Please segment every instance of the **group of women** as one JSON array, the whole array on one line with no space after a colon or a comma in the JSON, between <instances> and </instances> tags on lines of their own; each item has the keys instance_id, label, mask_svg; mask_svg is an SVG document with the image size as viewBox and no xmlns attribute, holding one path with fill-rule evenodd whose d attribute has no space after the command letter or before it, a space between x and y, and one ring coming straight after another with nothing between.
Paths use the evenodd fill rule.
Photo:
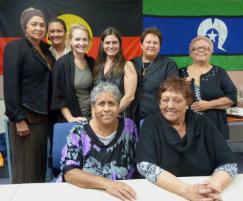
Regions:
<instances>
[{"instance_id":1,"label":"group of women","mask_svg":"<svg viewBox=\"0 0 243 201\"><path fill-rule=\"evenodd\" d=\"M70 132L67 139L67 143L63 149L63 156L61 161L62 179L81 187L103 189L122 200L132 200L136 198L136 194L130 186L116 180L133 178L137 169L139 174L165 189L180 195L189 200L220 200L219 194L230 182L237 173L237 165L225 139L229 136L225 109L236 103L236 88L224 70L209 63L213 48L213 43L208 38L200 36L192 40L189 48L192 64L187 67L179 69L174 61L167 57L159 55L162 39L160 31L156 28L146 28L141 35L141 47L143 54L131 61L126 61L122 53L121 45L122 41L119 31L112 27L105 29L101 36L99 51L96 61L90 57L86 53L90 46L91 39L90 34L86 27L78 24L72 25L68 37L69 44L66 43L66 31L65 23L59 19L50 20L47 25L43 14L39 9L30 8L23 11L20 21L25 36L21 39L12 42L7 45L4 52L4 90L6 113L10 120L12 147L13 173L13 183L32 182L45 182L47 136L51 133L52 122L58 121L79 122ZM181 182L176 176L209 175L213 174L211 179L202 184L190 185ZM48 37L52 44L51 48L42 41L48 27ZM139 122L144 122L140 129ZM139 135L136 128L140 130Z\"/></svg>"}]
</instances>

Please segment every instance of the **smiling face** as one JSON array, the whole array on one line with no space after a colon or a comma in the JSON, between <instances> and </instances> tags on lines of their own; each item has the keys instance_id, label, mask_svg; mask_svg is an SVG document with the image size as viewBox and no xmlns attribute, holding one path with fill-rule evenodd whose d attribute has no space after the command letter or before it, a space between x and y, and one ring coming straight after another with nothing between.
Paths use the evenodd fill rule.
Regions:
<instances>
[{"instance_id":1,"label":"smiling face","mask_svg":"<svg viewBox=\"0 0 243 201\"><path fill-rule=\"evenodd\" d=\"M200 39L201 40L196 40L191 46L190 55L193 61L196 62L209 62L210 58L212 54L212 48L208 42L204 40Z\"/></svg>"},{"instance_id":2,"label":"smiling face","mask_svg":"<svg viewBox=\"0 0 243 201\"><path fill-rule=\"evenodd\" d=\"M120 43L118 38L114 35L109 35L105 37L102 43L102 46L107 56L114 57L117 55L120 50Z\"/></svg>"},{"instance_id":3,"label":"smiling face","mask_svg":"<svg viewBox=\"0 0 243 201\"><path fill-rule=\"evenodd\" d=\"M36 16L35 16L31 18L27 24L26 29L26 33L28 38L33 41L38 41L42 40L45 36L46 32L46 25L45 21L42 17Z\"/></svg>"},{"instance_id":4,"label":"smiling face","mask_svg":"<svg viewBox=\"0 0 243 201\"><path fill-rule=\"evenodd\" d=\"M81 54L85 54L88 48L89 48L90 42L89 36L87 31L82 30L78 28L75 28L72 32L72 34L70 40L70 44L72 48L72 50L76 53Z\"/></svg>"},{"instance_id":5,"label":"smiling face","mask_svg":"<svg viewBox=\"0 0 243 201\"><path fill-rule=\"evenodd\" d=\"M166 120L171 124L177 124L184 121L187 108L187 104L186 100L181 93L172 91L166 91L161 94L160 105L160 110Z\"/></svg>"},{"instance_id":6,"label":"smiling face","mask_svg":"<svg viewBox=\"0 0 243 201\"><path fill-rule=\"evenodd\" d=\"M101 124L105 125L109 125L114 123L118 120L117 119L119 112L119 103L116 98L112 93L106 92L102 92L97 96L96 101L94 105L92 105L92 114L94 115L94 119L100 123Z\"/></svg>"},{"instance_id":7,"label":"smiling face","mask_svg":"<svg viewBox=\"0 0 243 201\"><path fill-rule=\"evenodd\" d=\"M60 44L65 44L66 33L62 24L58 22L51 22L50 24L49 22L48 29L48 37L50 41L51 41L53 46L62 45Z\"/></svg>"},{"instance_id":8,"label":"smiling face","mask_svg":"<svg viewBox=\"0 0 243 201\"><path fill-rule=\"evenodd\" d=\"M160 41L158 36L154 34L150 33L148 33L145 37L141 45L141 48L143 52L143 56L149 60L154 60L158 54L160 50Z\"/></svg>"}]
</instances>

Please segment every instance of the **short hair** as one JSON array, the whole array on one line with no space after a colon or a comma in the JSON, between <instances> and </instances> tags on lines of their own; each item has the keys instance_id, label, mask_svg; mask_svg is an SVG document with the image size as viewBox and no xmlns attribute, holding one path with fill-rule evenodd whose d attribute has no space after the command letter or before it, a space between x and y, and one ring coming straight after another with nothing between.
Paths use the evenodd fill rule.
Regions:
<instances>
[{"instance_id":1,"label":"short hair","mask_svg":"<svg viewBox=\"0 0 243 201\"><path fill-rule=\"evenodd\" d=\"M64 21L62 19L58 18L53 18L49 20L48 21L48 27L51 23L55 22L58 23L62 25L65 32L66 34L67 30L66 25Z\"/></svg>"},{"instance_id":2,"label":"short hair","mask_svg":"<svg viewBox=\"0 0 243 201\"><path fill-rule=\"evenodd\" d=\"M90 96L91 100L91 105L94 106L97 100L97 98L100 94L105 93L109 93L113 95L116 99L116 100L120 105L120 101L122 97L122 96L118 87L115 85L109 82L102 82L100 83L92 89Z\"/></svg>"},{"instance_id":3,"label":"short hair","mask_svg":"<svg viewBox=\"0 0 243 201\"><path fill-rule=\"evenodd\" d=\"M183 78L178 78L180 77L171 76L173 77L169 77L168 79L161 83L158 96L160 101L162 93L164 93L166 91L170 91L175 92L182 95L185 99L188 105L191 105L192 103L192 94L190 86L190 83Z\"/></svg>"},{"instance_id":4,"label":"short hair","mask_svg":"<svg viewBox=\"0 0 243 201\"><path fill-rule=\"evenodd\" d=\"M69 34L68 35L69 41L70 39L71 41L74 30L79 29L84 31L87 32L89 40L91 40L91 36L89 31L88 30L84 25L80 24L74 24L72 25L71 25Z\"/></svg>"},{"instance_id":5,"label":"short hair","mask_svg":"<svg viewBox=\"0 0 243 201\"><path fill-rule=\"evenodd\" d=\"M203 40L209 44L211 51L212 53L213 51L214 46L213 43L208 37L204 36L198 36L194 38L193 38L190 43L189 47L189 51L191 52L193 48L194 43L200 40Z\"/></svg>"},{"instance_id":6,"label":"short hair","mask_svg":"<svg viewBox=\"0 0 243 201\"><path fill-rule=\"evenodd\" d=\"M156 27L149 27L145 29L144 30L141 35L141 42L142 44L144 40L146 36L146 35L151 34L156 35L159 39L160 45L162 42L162 34L160 30Z\"/></svg>"}]
</instances>

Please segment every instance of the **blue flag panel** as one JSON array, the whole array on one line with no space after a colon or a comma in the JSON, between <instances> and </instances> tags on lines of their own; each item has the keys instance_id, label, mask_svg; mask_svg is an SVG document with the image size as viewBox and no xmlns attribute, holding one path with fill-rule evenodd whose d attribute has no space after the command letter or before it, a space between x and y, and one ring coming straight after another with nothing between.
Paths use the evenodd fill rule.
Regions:
<instances>
[{"instance_id":1,"label":"blue flag panel","mask_svg":"<svg viewBox=\"0 0 243 201\"><path fill-rule=\"evenodd\" d=\"M161 31L163 36L161 54L178 55L187 55L189 52L189 44L192 38L196 37L197 35L201 35L209 37L213 41L214 45L214 54L232 55L237 54L243 54L243 17L145 17L143 18L144 22L144 28L154 26L158 27Z\"/></svg>"}]
</instances>

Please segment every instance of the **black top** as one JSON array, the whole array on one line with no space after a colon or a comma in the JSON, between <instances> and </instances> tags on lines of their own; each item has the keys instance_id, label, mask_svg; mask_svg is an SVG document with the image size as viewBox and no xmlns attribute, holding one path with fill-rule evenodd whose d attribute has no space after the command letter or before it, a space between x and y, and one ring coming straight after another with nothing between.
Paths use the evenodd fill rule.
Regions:
<instances>
[{"instance_id":1,"label":"black top","mask_svg":"<svg viewBox=\"0 0 243 201\"><path fill-rule=\"evenodd\" d=\"M38 52L27 38L23 38L11 42L5 47L4 54L4 94L6 110L6 114L10 120L15 122L20 121L26 118L26 114L24 108L27 108L32 111L41 114L48 114L49 105L50 97L50 88L51 90L50 77L51 73L47 63L43 57ZM49 61L54 63L55 60L49 51L49 45L41 41L40 46L43 53L48 59Z\"/></svg>"},{"instance_id":2,"label":"black top","mask_svg":"<svg viewBox=\"0 0 243 201\"><path fill-rule=\"evenodd\" d=\"M106 72L108 73L104 74L104 67L101 67L98 74L97 79L95 82L95 85L96 87L99 83L104 82L109 82L117 86L119 89L122 95L124 95L124 72L122 72L116 76L112 73L114 72Z\"/></svg>"},{"instance_id":3,"label":"black top","mask_svg":"<svg viewBox=\"0 0 243 201\"><path fill-rule=\"evenodd\" d=\"M159 90L160 84L170 76L177 76L179 75L176 63L170 58L164 56L158 55L149 68L146 72L145 76L142 76L143 65L142 61L142 57L133 58L132 62L134 63L137 73L138 77L138 81L135 99L132 104L132 110L133 114L131 116L136 116L136 122L152 114L153 114L159 110L159 102L157 98L157 94Z\"/></svg>"},{"instance_id":4,"label":"black top","mask_svg":"<svg viewBox=\"0 0 243 201\"><path fill-rule=\"evenodd\" d=\"M212 174L215 168L228 163L236 163L232 153L225 140L211 121L206 117L189 110L186 113L186 134L182 139L178 133L159 112L145 119L142 127L137 149L136 158L136 162L146 161L155 164L168 171L176 176L203 176Z\"/></svg>"},{"instance_id":5,"label":"black top","mask_svg":"<svg viewBox=\"0 0 243 201\"><path fill-rule=\"evenodd\" d=\"M63 56L59 59L56 62L53 69L53 90L51 108L54 110L59 110L64 107L68 107L71 113L74 117L82 116L81 111L75 91L74 84L74 69L75 71L74 57L72 52L69 52L69 53ZM94 62L94 58L87 56L89 55L85 55L85 58L87 62L91 72L93 71Z\"/></svg>"},{"instance_id":6,"label":"black top","mask_svg":"<svg viewBox=\"0 0 243 201\"><path fill-rule=\"evenodd\" d=\"M229 77L225 70L217 66L213 66L210 71L200 76L200 91L201 99L204 100L208 101L222 97L227 97L232 100L235 105L237 102L237 90L233 83ZM229 136L229 129L227 121L227 117L226 110L222 110L213 109L205 111L204 110L203 114L210 118L214 123L219 130L224 136L227 139ZM183 77L188 77L187 67L185 68L180 69L180 76ZM193 98L195 102L196 101L195 92L194 81L192 81L191 86L193 94Z\"/></svg>"}]
</instances>

